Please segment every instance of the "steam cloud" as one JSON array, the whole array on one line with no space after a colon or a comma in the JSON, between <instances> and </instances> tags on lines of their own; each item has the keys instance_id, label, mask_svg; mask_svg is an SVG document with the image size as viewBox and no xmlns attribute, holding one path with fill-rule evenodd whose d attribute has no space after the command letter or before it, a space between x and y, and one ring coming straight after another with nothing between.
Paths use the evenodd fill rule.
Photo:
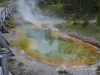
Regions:
<instances>
[{"instance_id":1,"label":"steam cloud","mask_svg":"<svg viewBox=\"0 0 100 75\"><path fill-rule=\"evenodd\" d=\"M17 0L17 5L18 11L21 16L23 19L23 20L28 21L36 25L37 26L41 26L42 24L46 24L53 25L54 23L58 23L62 21L62 19L57 18L43 15L43 13L42 12L36 4L35 0ZM50 46L49 40L46 40L45 33L44 32L40 34L38 34L39 33L32 30L32 32L30 28L29 30L31 32L27 33L32 37L36 35L34 34L38 35L36 34L40 35L42 36L38 36L36 37L37 41L38 46L39 44L38 50L43 54L50 52L54 51L52 52L54 52L58 50L58 40L57 39L53 40L52 46L51 44ZM35 44L31 43L28 45L31 46ZM40 39L42 40L39 40Z\"/></svg>"},{"instance_id":2,"label":"steam cloud","mask_svg":"<svg viewBox=\"0 0 100 75\"><path fill-rule=\"evenodd\" d=\"M43 13L42 12L36 4L36 1L34 0L17 0L17 7L20 14L22 18L26 21L28 21L36 25L42 25L40 24L50 23L51 24L56 23L62 20L54 17L52 17L43 15Z\"/></svg>"}]
</instances>

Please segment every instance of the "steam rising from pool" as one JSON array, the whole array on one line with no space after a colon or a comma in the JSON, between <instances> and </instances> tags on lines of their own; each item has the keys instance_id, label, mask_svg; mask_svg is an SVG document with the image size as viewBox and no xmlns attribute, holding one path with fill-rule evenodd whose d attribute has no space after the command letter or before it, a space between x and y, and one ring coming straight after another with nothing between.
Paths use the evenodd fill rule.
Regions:
<instances>
[{"instance_id":1,"label":"steam rising from pool","mask_svg":"<svg viewBox=\"0 0 100 75\"><path fill-rule=\"evenodd\" d=\"M59 23L64 20L62 20L62 19L54 17L49 16L45 16L42 12L41 10L37 5L35 0L17 0L17 7L18 11L21 16L23 20L28 21L39 27L41 27L41 25L45 24L49 25L47 24L52 25L56 24L54 23ZM35 31L31 29L30 29L29 33L32 38L33 35L35 39L36 38L37 43L39 46L37 50L43 54L45 54L49 52L53 51L53 52L58 50L58 43L57 39L54 39L51 45L49 42L50 41L45 38L45 37L47 34L46 33L42 31L42 33L40 34L37 30ZM31 42L29 48L31 46L32 48L33 44ZM40 35L40 36L37 37L37 35Z\"/></svg>"},{"instance_id":2,"label":"steam rising from pool","mask_svg":"<svg viewBox=\"0 0 100 75\"><path fill-rule=\"evenodd\" d=\"M36 4L37 3L33 0L18 0L17 3L17 7L20 14L22 18L26 21L32 22L33 24L38 25L45 24L46 22L46 24L50 23L51 24L58 23L62 21L62 19L48 16L45 16Z\"/></svg>"},{"instance_id":3,"label":"steam rising from pool","mask_svg":"<svg viewBox=\"0 0 100 75\"><path fill-rule=\"evenodd\" d=\"M50 52L54 52L58 51L58 46L59 48L58 42L58 38L57 37L54 39L50 36L51 32L50 30L44 30L46 31L42 30L38 30L26 27L28 28L26 28L27 34L27 36L31 38L35 39L38 46L36 50L38 50L40 53L45 54ZM33 46L31 45L35 45L31 43L30 45ZM50 39L51 39L51 40L50 41Z\"/></svg>"},{"instance_id":4,"label":"steam rising from pool","mask_svg":"<svg viewBox=\"0 0 100 75\"><path fill-rule=\"evenodd\" d=\"M52 32L50 29L50 31L45 29L44 30L39 29L35 29L30 26L31 27L27 26L23 26L19 31L21 32L19 33L23 33L23 31L27 34L21 34L18 39L20 40L18 41L17 42L18 46L21 45L20 47L24 50L26 50L26 54L27 52L29 56L30 55L35 58L35 57L40 60L46 60L51 62L52 61L56 62L57 61L59 65L59 61L61 63L65 63L65 61L70 63L70 62L74 63L74 61L76 65L77 62L76 61L80 62L82 64L87 64L85 63L89 64L92 63L100 58L99 53L95 52L96 51L91 51L90 49L73 42L74 41L68 40L64 40L62 35L62 38L59 38L59 36L53 37L51 36ZM17 6L19 14L23 20L31 22L33 25L37 25L35 26L41 27L41 25L45 24L51 26L55 24L55 23L59 23L63 21L62 19L49 16L45 16L36 4L35 0L17 0ZM34 42L35 39L35 44ZM31 37L31 41L30 39Z\"/></svg>"},{"instance_id":5,"label":"steam rising from pool","mask_svg":"<svg viewBox=\"0 0 100 75\"><path fill-rule=\"evenodd\" d=\"M18 36L18 41L15 42L16 46L24 50L25 50L29 57L34 58L32 59L40 60L44 62L46 61L47 63L49 62L50 64L54 63L54 65L58 65L63 64L72 66L79 65L84 65L91 64L98 60L100 60L100 53L98 53L97 49L86 44L85 46L84 42L82 45L81 41L79 44L79 42L72 39L71 38L69 39L65 36L60 33L56 32L52 32L51 30L35 29L31 26L25 26L18 28L19 33Z\"/></svg>"}]
</instances>

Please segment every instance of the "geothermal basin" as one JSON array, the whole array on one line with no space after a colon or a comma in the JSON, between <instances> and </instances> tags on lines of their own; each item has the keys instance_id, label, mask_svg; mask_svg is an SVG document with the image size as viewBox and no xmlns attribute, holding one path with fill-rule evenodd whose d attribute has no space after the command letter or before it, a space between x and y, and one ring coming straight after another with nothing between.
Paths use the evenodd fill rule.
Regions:
<instances>
[{"instance_id":1,"label":"geothermal basin","mask_svg":"<svg viewBox=\"0 0 100 75\"><path fill-rule=\"evenodd\" d=\"M12 47L16 47L21 49L25 51L29 58L41 61L48 64L55 66L61 65L74 66L84 66L92 64L97 61L100 60L100 53L97 48L93 46L82 42L67 36L66 36L63 34L59 32L54 32L49 29L41 29L35 28L31 26L22 26L24 27L16 28L17 29L15 30L20 32L15 36L17 36L16 41L12 42Z\"/></svg>"}]
</instances>

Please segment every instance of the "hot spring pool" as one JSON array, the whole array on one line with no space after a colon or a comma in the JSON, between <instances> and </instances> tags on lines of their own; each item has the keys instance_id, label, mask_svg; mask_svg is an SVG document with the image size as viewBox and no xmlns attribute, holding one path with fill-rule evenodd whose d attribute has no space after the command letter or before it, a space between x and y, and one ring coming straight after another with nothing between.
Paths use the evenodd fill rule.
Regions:
<instances>
[{"instance_id":1,"label":"hot spring pool","mask_svg":"<svg viewBox=\"0 0 100 75\"><path fill-rule=\"evenodd\" d=\"M43 62L54 65L65 65L72 66L87 65L91 64L99 60L100 58L100 53L97 49L88 47L88 46L89 45L85 46L70 39L66 39L58 36L57 37L56 32L51 32L50 30L36 29L35 29L31 27L22 27L15 30L20 31L17 35L17 40L14 42L12 42L12 47L22 48L20 49L25 50L28 56L33 59L40 60Z\"/></svg>"}]
</instances>

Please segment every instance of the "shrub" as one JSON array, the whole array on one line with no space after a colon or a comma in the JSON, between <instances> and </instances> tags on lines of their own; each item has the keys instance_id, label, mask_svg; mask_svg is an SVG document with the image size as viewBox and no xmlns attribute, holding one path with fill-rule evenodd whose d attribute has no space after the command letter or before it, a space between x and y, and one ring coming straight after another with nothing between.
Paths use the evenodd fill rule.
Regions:
<instances>
[{"instance_id":1,"label":"shrub","mask_svg":"<svg viewBox=\"0 0 100 75\"><path fill-rule=\"evenodd\" d=\"M73 25L77 25L78 24L76 16L73 14L72 17Z\"/></svg>"},{"instance_id":2,"label":"shrub","mask_svg":"<svg viewBox=\"0 0 100 75\"><path fill-rule=\"evenodd\" d=\"M96 22L99 27L100 25L100 13L98 13L97 18L97 22Z\"/></svg>"},{"instance_id":3,"label":"shrub","mask_svg":"<svg viewBox=\"0 0 100 75\"><path fill-rule=\"evenodd\" d=\"M9 62L12 61L10 62L15 61L15 59L9 58L8 60Z\"/></svg>"},{"instance_id":4,"label":"shrub","mask_svg":"<svg viewBox=\"0 0 100 75\"><path fill-rule=\"evenodd\" d=\"M87 26L89 23L88 18L88 14L85 14L83 17L83 21L82 25L83 27L87 27Z\"/></svg>"},{"instance_id":5,"label":"shrub","mask_svg":"<svg viewBox=\"0 0 100 75\"><path fill-rule=\"evenodd\" d=\"M69 74L67 71L63 70L58 70L58 73L61 74Z\"/></svg>"},{"instance_id":6,"label":"shrub","mask_svg":"<svg viewBox=\"0 0 100 75\"><path fill-rule=\"evenodd\" d=\"M2 1L4 0L0 0L0 3L4 2Z\"/></svg>"},{"instance_id":7,"label":"shrub","mask_svg":"<svg viewBox=\"0 0 100 75\"><path fill-rule=\"evenodd\" d=\"M98 66L96 70L96 71L100 71L100 66Z\"/></svg>"},{"instance_id":8,"label":"shrub","mask_svg":"<svg viewBox=\"0 0 100 75\"><path fill-rule=\"evenodd\" d=\"M19 62L18 65L18 67L20 67L24 65L24 63L23 62Z\"/></svg>"},{"instance_id":9,"label":"shrub","mask_svg":"<svg viewBox=\"0 0 100 75\"><path fill-rule=\"evenodd\" d=\"M96 70L96 74L99 75L100 75L100 66L98 66Z\"/></svg>"},{"instance_id":10,"label":"shrub","mask_svg":"<svg viewBox=\"0 0 100 75\"><path fill-rule=\"evenodd\" d=\"M60 74L63 74L63 71L62 70L58 70L59 75Z\"/></svg>"},{"instance_id":11,"label":"shrub","mask_svg":"<svg viewBox=\"0 0 100 75\"><path fill-rule=\"evenodd\" d=\"M8 21L8 24L10 24L6 27L11 28L15 28L16 27L14 23L12 21Z\"/></svg>"}]
</instances>

